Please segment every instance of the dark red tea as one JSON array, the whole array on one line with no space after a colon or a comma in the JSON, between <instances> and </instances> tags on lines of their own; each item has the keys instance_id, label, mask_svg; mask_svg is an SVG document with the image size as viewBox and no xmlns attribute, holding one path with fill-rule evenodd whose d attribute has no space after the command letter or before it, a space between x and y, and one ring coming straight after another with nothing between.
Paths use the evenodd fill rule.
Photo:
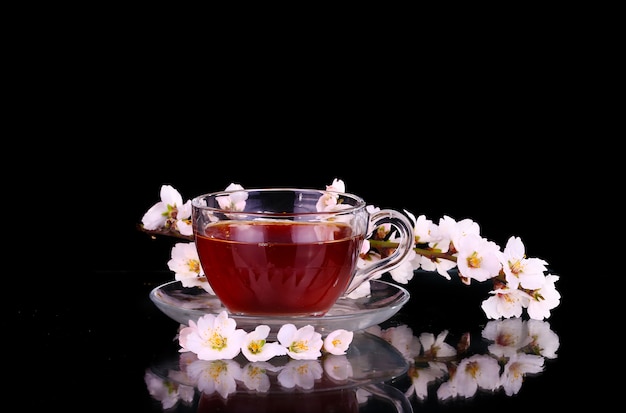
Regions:
<instances>
[{"instance_id":1,"label":"dark red tea","mask_svg":"<svg viewBox=\"0 0 626 413\"><path fill-rule=\"evenodd\" d=\"M226 308L233 313L265 315L322 315L327 312L346 289L351 279L364 236L353 234L349 226L339 223L304 223L281 221L224 221L207 226L203 235L197 233L195 241L201 264L211 286Z\"/></svg>"}]
</instances>

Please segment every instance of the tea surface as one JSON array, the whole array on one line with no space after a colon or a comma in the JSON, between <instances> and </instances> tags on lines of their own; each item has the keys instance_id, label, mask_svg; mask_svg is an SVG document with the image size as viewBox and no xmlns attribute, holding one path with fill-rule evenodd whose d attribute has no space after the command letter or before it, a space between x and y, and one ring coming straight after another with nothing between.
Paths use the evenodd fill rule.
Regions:
<instances>
[{"instance_id":1,"label":"tea surface","mask_svg":"<svg viewBox=\"0 0 626 413\"><path fill-rule=\"evenodd\" d=\"M350 227L340 223L304 223L280 221L224 221L206 226L202 234L196 234L195 242L203 269L211 286L226 308L233 313L272 315L322 315L331 308L347 287L351 279L364 236L354 236Z\"/></svg>"}]
</instances>

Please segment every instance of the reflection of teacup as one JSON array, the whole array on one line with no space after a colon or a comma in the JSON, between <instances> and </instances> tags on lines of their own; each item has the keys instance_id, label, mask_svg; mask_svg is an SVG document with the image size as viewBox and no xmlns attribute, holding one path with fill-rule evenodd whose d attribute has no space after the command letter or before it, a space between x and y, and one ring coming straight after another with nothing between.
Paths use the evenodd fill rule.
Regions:
<instances>
[{"instance_id":1,"label":"reflection of teacup","mask_svg":"<svg viewBox=\"0 0 626 413\"><path fill-rule=\"evenodd\" d=\"M387 209L369 213L365 201L356 195L329 191L302 189L269 188L218 192L202 195L192 199L192 218L195 243L202 268L213 291L231 313L255 315L317 316L324 315L342 295L354 290L359 284L399 265L413 247L413 234L412 223L398 211ZM362 246L370 231L383 225L391 225L399 231L398 246L393 253L365 268L358 268L357 263Z\"/></svg>"},{"instance_id":2,"label":"reflection of teacup","mask_svg":"<svg viewBox=\"0 0 626 413\"><path fill-rule=\"evenodd\" d=\"M211 394L201 394L198 404L197 413L221 412L244 413L319 413L330 412L353 413L359 412L359 403L357 397L357 388L343 389L309 393L272 393L261 396L249 393L237 393L226 399L215 393Z\"/></svg>"}]
</instances>

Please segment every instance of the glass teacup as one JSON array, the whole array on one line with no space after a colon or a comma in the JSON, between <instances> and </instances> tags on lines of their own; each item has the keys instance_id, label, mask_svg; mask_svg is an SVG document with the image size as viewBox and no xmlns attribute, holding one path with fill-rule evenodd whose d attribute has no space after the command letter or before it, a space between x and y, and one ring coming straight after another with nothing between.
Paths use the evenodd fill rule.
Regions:
<instances>
[{"instance_id":1,"label":"glass teacup","mask_svg":"<svg viewBox=\"0 0 626 413\"><path fill-rule=\"evenodd\" d=\"M194 239L201 265L212 289L226 308L233 314L280 316L322 316L342 297L376 275L397 267L413 248L413 230L411 221L399 211L388 209L368 212L365 201L357 195L323 190L284 188L262 188L209 193L192 198L192 216ZM398 246L391 254L361 269L357 264L363 243L372 231L387 223L398 230Z\"/></svg>"}]
</instances>

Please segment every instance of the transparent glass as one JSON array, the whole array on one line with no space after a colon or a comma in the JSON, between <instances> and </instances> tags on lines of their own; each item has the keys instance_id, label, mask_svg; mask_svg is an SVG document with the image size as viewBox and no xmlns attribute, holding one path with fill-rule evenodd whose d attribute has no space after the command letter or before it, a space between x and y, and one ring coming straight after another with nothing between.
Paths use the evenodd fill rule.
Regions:
<instances>
[{"instance_id":1,"label":"transparent glass","mask_svg":"<svg viewBox=\"0 0 626 413\"><path fill-rule=\"evenodd\" d=\"M356 299L342 297L322 316L264 316L233 314L228 316L236 321L237 327L251 332L259 325L263 324L270 327L270 338L274 339L280 328L287 323L293 324L298 328L310 325L318 332L324 336L338 329L345 329L351 331L363 330L375 325L382 323L395 315L410 300L410 294L404 287L380 280L371 280L370 295ZM216 296L202 289L195 287L183 287L180 281L172 281L154 288L148 296L164 314L181 324L188 324L190 320L196 320L207 314L217 315L223 311L227 310Z\"/></svg>"},{"instance_id":2,"label":"transparent glass","mask_svg":"<svg viewBox=\"0 0 626 413\"><path fill-rule=\"evenodd\" d=\"M385 209L370 214L363 199L357 195L321 190L289 188L263 188L209 193L192 198L192 220L195 244L201 264L211 288L224 306L233 314L268 316L324 316L339 299L376 275L397 267L413 248L413 226L405 215L395 210ZM378 226L389 224L397 229L399 236L396 240L399 244L392 254L365 267L357 266L363 242Z\"/></svg>"}]
</instances>

